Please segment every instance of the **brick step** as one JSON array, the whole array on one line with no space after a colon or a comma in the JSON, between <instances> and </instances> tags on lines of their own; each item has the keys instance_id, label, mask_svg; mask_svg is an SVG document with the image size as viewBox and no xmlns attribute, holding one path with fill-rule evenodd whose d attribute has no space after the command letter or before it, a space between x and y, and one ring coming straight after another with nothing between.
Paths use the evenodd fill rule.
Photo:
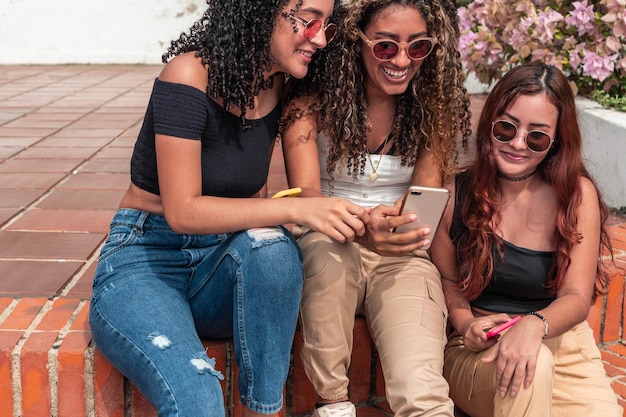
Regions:
<instances>
[{"instance_id":1,"label":"brick step","mask_svg":"<svg viewBox=\"0 0 626 417\"><path fill-rule=\"evenodd\" d=\"M29 417L57 416L62 417L143 417L156 416L156 412L140 393L116 370L105 360L93 344L87 320L89 300L67 297L49 298L22 298L0 297L0 416ZM605 366L621 405L626 409L626 347L623 343L624 313L624 275L615 274L606 295L598 299L591 309L588 319L601 350ZM385 400L382 373L364 320L358 317L354 332L354 349L350 374L350 397L357 404L359 417L388 417L392 414ZM308 415L313 409L315 394L305 375L299 355L301 338L297 332L294 342L294 351L291 372L285 390L286 404L279 417L294 417ZM236 388L236 368L230 340L204 341L209 355L216 358L216 366L226 377L222 383L229 417L241 417L241 409ZM612 231L619 266L626 270L626 229L623 225Z\"/></svg>"},{"instance_id":2,"label":"brick step","mask_svg":"<svg viewBox=\"0 0 626 417\"><path fill-rule=\"evenodd\" d=\"M0 298L0 388L0 416L40 417L45 416L74 417L94 416L101 417L154 417L158 414L138 390L105 360L93 344L87 322L89 304L86 300L68 299L49 300L42 298L20 299ZM365 320L357 318L354 335L353 363L359 364L350 370L350 397L357 404L359 417L388 417L392 415L384 397L384 380L374 353ZM295 339L292 369L285 390L286 405L277 416L281 417L310 415L315 401L315 393L304 372L299 354L301 339L299 329ZM236 387L237 368L233 356L232 342L228 340L204 341L208 356L216 358L216 368L225 375L222 385L228 416L241 417L242 407L239 403L238 393Z\"/></svg>"},{"instance_id":3,"label":"brick step","mask_svg":"<svg viewBox=\"0 0 626 417\"><path fill-rule=\"evenodd\" d=\"M63 298L52 300L41 298L12 299L0 297L0 405L0 417L7 416L40 417L45 416L76 417L92 416L101 417L149 417L157 415L156 411L136 388L108 363L93 344L87 320L90 302L84 300ZM379 367L372 369L373 353L370 337L364 319L358 318L355 327L355 345L352 362L359 365L352 367L350 393L352 399L359 407L359 417L383 417L391 414L384 400L384 382ZM315 393L304 372L299 354L301 336L298 330L294 345L293 365L285 391L286 404L278 417L308 415L313 410ZM209 357L216 357L216 368L226 376L221 382L228 416L241 417L242 407L239 402L236 377L237 371L231 340L203 341Z\"/></svg>"}]
</instances>

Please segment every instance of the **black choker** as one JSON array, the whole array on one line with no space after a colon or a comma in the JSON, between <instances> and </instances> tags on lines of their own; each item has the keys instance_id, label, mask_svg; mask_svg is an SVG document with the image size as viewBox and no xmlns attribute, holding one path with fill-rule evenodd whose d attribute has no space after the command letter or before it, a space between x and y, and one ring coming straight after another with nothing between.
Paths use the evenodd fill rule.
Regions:
<instances>
[{"instance_id":1,"label":"black choker","mask_svg":"<svg viewBox=\"0 0 626 417\"><path fill-rule=\"evenodd\" d=\"M518 177L512 177L504 174L500 172L497 172L497 176L507 181L515 182L519 182L524 181L529 178L536 173L536 170L528 174Z\"/></svg>"}]
</instances>

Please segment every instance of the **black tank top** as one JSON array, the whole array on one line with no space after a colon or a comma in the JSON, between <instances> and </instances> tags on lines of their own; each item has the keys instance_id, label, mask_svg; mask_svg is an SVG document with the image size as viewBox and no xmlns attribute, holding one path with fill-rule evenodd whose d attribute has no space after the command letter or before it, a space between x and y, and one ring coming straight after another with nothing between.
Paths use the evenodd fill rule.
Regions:
<instances>
[{"instance_id":1,"label":"black tank top","mask_svg":"<svg viewBox=\"0 0 626 417\"><path fill-rule=\"evenodd\" d=\"M495 244L492 251L494 259L494 274L490 279L488 285L478 297L470 302L472 306L486 311L501 312L516 314L539 310L549 305L556 297L554 293L548 289L548 274L554 258L554 252L536 251L516 246L508 242L504 241L502 249L503 256L500 256L498 248ZM454 242L457 238L468 231L461 218L461 205L467 194L466 179L466 173L458 174L455 180L455 206L449 234Z\"/></svg>"},{"instance_id":2,"label":"black tank top","mask_svg":"<svg viewBox=\"0 0 626 417\"><path fill-rule=\"evenodd\" d=\"M229 197L250 197L259 191L267 180L270 162L270 151L277 133L281 106L277 105L269 114L260 119L246 120L246 129L242 128L242 119L226 111L203 92L191 86L163 81L156 78L142 127L137 139L131 161L131 181L140 188L160 196L157 172L155 141L155 135L160 134L201 141L202 187L202 195Z\"/></svg>"}]
</instances>

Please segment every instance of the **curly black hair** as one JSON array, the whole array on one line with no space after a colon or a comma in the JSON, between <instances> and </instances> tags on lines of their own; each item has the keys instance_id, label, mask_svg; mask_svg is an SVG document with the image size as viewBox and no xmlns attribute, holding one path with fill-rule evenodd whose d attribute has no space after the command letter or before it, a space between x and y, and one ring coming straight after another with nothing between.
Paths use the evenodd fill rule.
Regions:
<instances>
[{"instance_id":1,"label":"curly black hair","mask_svg":"<svg viewBox=\"0 0 626 417\"><path fill-rule=\"evenodd\" d=\"M396 114L393 127L396 153L401 157L403 164L415 165L420 147L430 149L439 162L444 177L454 173L457 156L456 142L460 137L465 148L471 133L469 98L465 86L465 76L457 46L460 33L456 8L451 0L351 0L335 10L334 20L338 22L339 30L336 38L323 50L316 54L305 79L295 81L286 98L286 103L292 103L281 121L280 132L284 131L297 119L306 114L317 114L321 129L325 131L330 142L327 169L330 176L339 160L346 164L349 175L356 177L363 175L367 159L366 136L371 124L367 111L367 102L365 88L365 73L359 46L361 41L357 33L357 27L364 31L382 10L392 4L413 7L419 11L426 22L429 36L435 36L439 41L434 50L422 63L419 74L413 79L404 93L398 97ZM316 97L313 101L292 100L303 96Z\"/></svg>"},{"instance_id":2,"label":"curly black hair","mask_svg":"<svg viewBox=\"0 0 626 417\"><path fill-rule=\"evenodd\" d=\"M173 40L166 53L162 54L162 62L166 63L173 57L193 50L209 68L207 94L210 98L222 98L224 109L232 104L240 109L242 120L246 115L246 107L253 108L254 98L261 90L273 88L273 77L267 78L263 75L270 70L275 62L270 53L270 45L276 19L292 0L206 0L208 8L200 19L193 24L187 33L182 33L177 40ZM302 4L302 0L296 0L291 13L297 12Z\"/></svg>"}]
</instances>

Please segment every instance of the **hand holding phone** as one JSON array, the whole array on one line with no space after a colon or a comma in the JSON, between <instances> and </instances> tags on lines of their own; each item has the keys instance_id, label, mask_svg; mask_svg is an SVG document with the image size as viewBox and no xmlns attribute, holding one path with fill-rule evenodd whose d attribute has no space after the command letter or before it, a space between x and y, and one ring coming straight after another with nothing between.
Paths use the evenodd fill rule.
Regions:
<instances>
[{"instance_id":1,"label":"hand holding phone","mask_svg":"<svg viewBox=\"0 0 626 417\"><path fill-rule=\"evenodd\" d=\"M402 233L407 231L425 227L430 227L431 233L424 237L432 242L435 233L448 200L449 192L447 189L443 188L416 186L410 186L405 194L402 204L400 214L413 213L417 215L417 220L399 226L393 231ZM420 249L429 249L429 245Z\"/></svg>"},{"instance_id":2,"label":"hand holding phone","mask_svg":"<svg viewBox=\"0 0 626 417\"><path fill-rule=\"evenodd\" d=\"M490 339L501 333L503 331L509 328L515 324L516 322L520 320L522 316L520 315L519 315L506 322L489 330L486 335L487 339Z\"/></svg>"}]
</instances>

